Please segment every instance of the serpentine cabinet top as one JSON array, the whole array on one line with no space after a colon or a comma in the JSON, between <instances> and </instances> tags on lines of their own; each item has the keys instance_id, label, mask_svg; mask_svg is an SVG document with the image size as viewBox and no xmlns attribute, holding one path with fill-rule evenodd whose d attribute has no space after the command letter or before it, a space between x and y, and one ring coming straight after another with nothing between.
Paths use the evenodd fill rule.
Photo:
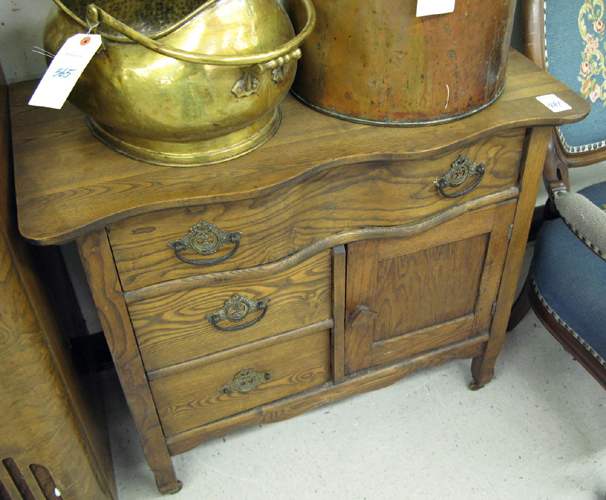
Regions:
<instances>
[{"instance_id":1,"label":"serpentine cabinet top","mask_svg":"<svg viewBox=\"0 0 606 500\"><path fill-rule=\"evenodd\" d=\"M130 159L110 149L93 138L84 122L84 115L68 104L61 110L30 107L27 103L37 82L17 83L10 88L16 187L20 230L24 237L37 244L62 244L125 217L155 210L257 197L301 180L312 173L334 166L372 160L403 160L427 156L466 144L500 130L518 127L560 125L577 121L589 112L590 105L573 91L513 50L509 57L505 90L494 104L466 118L438 125L411 127L379 127L353 123L326 116L307 107L289 95L281 105L283 120L278 133L259 149L240 158L211 166L174 168L151 165ZM556 113L538 101L535 96L555 94L570 105L573 109Z\"/></svg>"}]
</instances>

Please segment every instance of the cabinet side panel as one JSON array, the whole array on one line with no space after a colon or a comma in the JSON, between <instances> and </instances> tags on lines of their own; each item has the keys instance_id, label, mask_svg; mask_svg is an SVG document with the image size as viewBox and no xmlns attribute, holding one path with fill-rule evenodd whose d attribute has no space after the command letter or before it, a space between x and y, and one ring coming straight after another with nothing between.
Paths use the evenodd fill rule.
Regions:
<instances>
[{"instance_id":1,"label":"cabinet side panel","mask_svg":"<svg viewBox=\"0 0 606 500\"><path fill-rule=\"evenodd\" d=\"M67 498L75 498L86 493L93 495L100 500L115 498L112 473L99 469L99 463L86 433L95 429L85 428L77 410L84 410L74 407L71 397L49 345L37 313L42 304L33 304L9 244L3 225L0 221L0 388L2 407L0 414L0 462L3 469L10 465L11 478L16 472L24 484L21 491L29 490L38 498L42 498L40 489L29 469L31 463L44 466L55 485ZM12 489L11 480L2 480L6 489Z\"/></svg>"}]
</instances>

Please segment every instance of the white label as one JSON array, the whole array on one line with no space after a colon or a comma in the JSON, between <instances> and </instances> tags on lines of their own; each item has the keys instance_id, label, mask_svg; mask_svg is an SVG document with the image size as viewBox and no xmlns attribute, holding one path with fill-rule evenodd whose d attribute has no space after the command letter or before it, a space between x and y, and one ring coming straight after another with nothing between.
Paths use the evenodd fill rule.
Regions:
<instances>
[{"instance_id":1,"label":"white label","mask_svg":"<svg viewBox=\"0 0 606 500\"><path fill-rule=\"evenodd\" d=\"M102 41L100 35L84 34L78 34L68 39L53 59L29 102L29 105L40 106L58 109L62 107L76 83L82 73L100 46Z\"/></svg>"},{"instance_id":2,"label":"white label","mask_svg":"<svg viewBox=\"0 0 606 500\"><path fill-rule=\"evenodd\" d=\"M453 12L455 8L455 0L417 0L417 7L416 16L419 17L449 13Z\"/></svg>"},{"instance_id":3,"label":"white label","mask_svg":"<svg viewBox=\"0 0 606 500\"><path fill-rule=\"evenodd\" d=\"M540 101L544 105L554 112L560 112L572 109L573 108L564 101L554 94L546 94L548 95L538 96L535 98Z\"/></svg>"}]
</instances>

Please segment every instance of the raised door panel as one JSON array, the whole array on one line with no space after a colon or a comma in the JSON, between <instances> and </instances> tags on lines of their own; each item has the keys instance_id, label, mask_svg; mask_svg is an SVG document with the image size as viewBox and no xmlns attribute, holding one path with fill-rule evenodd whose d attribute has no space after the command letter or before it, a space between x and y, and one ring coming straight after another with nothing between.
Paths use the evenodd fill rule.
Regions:
<instances>
[{"instance_id":1,"label":"raised door panel","mask_svg":"<svg viewBox=\"0 0 606 500\"><path fill-rule=\"evenodd\" d=\"M346 306L345 369L347 374L422 353L488 332L490 327L492 306L496 299L503 265L507 250L508 235L515 208L515 201L472 212L445 223L425 233L408 238L361 241L348 245Z\"/></svg>"}]
</instances>

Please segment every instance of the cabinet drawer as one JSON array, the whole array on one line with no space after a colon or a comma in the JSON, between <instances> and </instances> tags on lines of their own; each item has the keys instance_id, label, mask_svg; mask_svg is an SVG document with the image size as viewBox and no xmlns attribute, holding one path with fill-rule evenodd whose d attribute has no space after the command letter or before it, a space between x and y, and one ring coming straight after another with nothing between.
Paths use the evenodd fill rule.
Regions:
<instances>
[{"instance_id":1,"label":"cabinet drawer","mask_svg":"<svg viewBox=\"0 0 606 500\"><path fill-rule=\"evenodd\" d=\"M330 331L321 331L281 342L275 345L234 355L226 359L163 378L152 380L150 384L165 435L170 436L311 388L330 381ZM237 377L244 370L254 370L259 378L255 383L245 385L254 375ZM237 392L242 389L249 392Z\"/></svg>"},{"instance_id":2,"label":"cabinet drawer","mask_svg":"<svg viewBox=\"0 0 606 500\"><path fill-rule=\"evenodd\" d=\"M278 260L337 232L371 226L391 226L421 220L468 201L517 185L519 164L526 129L503 131L495 136L483 138L468 146L413 160L386 159L370 161L352 158L350 163L319 170L298 182L264 193L258 198L155 212L130 218L107 227L123 289L128 291L159 282L206 273L246 268ZM461 155L476 163L483 162L485 173L466 180L459 188L445 188L445 194L450 195L466 189L481 179L477 186L462 196L451 198L443 195L433 182L445 175ZM178 241L185 245L191 242L194 249L175 250L168 245ZM212 265L201 265L183 261L178 257L195 262L211 261ZM214 244L221 241L222 234L227 242L216 249ZM205 256L198 252L210 252Z\"/></svg>"},{"instance_id":3,"label":"cabinet drawer","mask_svg":"<svg viewBox=\"0 0 606 500\"><path fill-rule=\"evenodd\" d=\"M286 271L261 278L233 283L220 283L131 303L129 309L132 322L146 370L153 370L183 362L325 320L331 317L331 267L330 252L323 252ZM244 317L236 321L206 317L221 310L236 294L254 301L269 299L265 308L261 304L258 310L251 306ZM243 302L233 301L228 306L238 319L246 310L247 306ZM224 330L241 327L251 323L248 327L236 330Z\"/></svg>"}]
</instances>

